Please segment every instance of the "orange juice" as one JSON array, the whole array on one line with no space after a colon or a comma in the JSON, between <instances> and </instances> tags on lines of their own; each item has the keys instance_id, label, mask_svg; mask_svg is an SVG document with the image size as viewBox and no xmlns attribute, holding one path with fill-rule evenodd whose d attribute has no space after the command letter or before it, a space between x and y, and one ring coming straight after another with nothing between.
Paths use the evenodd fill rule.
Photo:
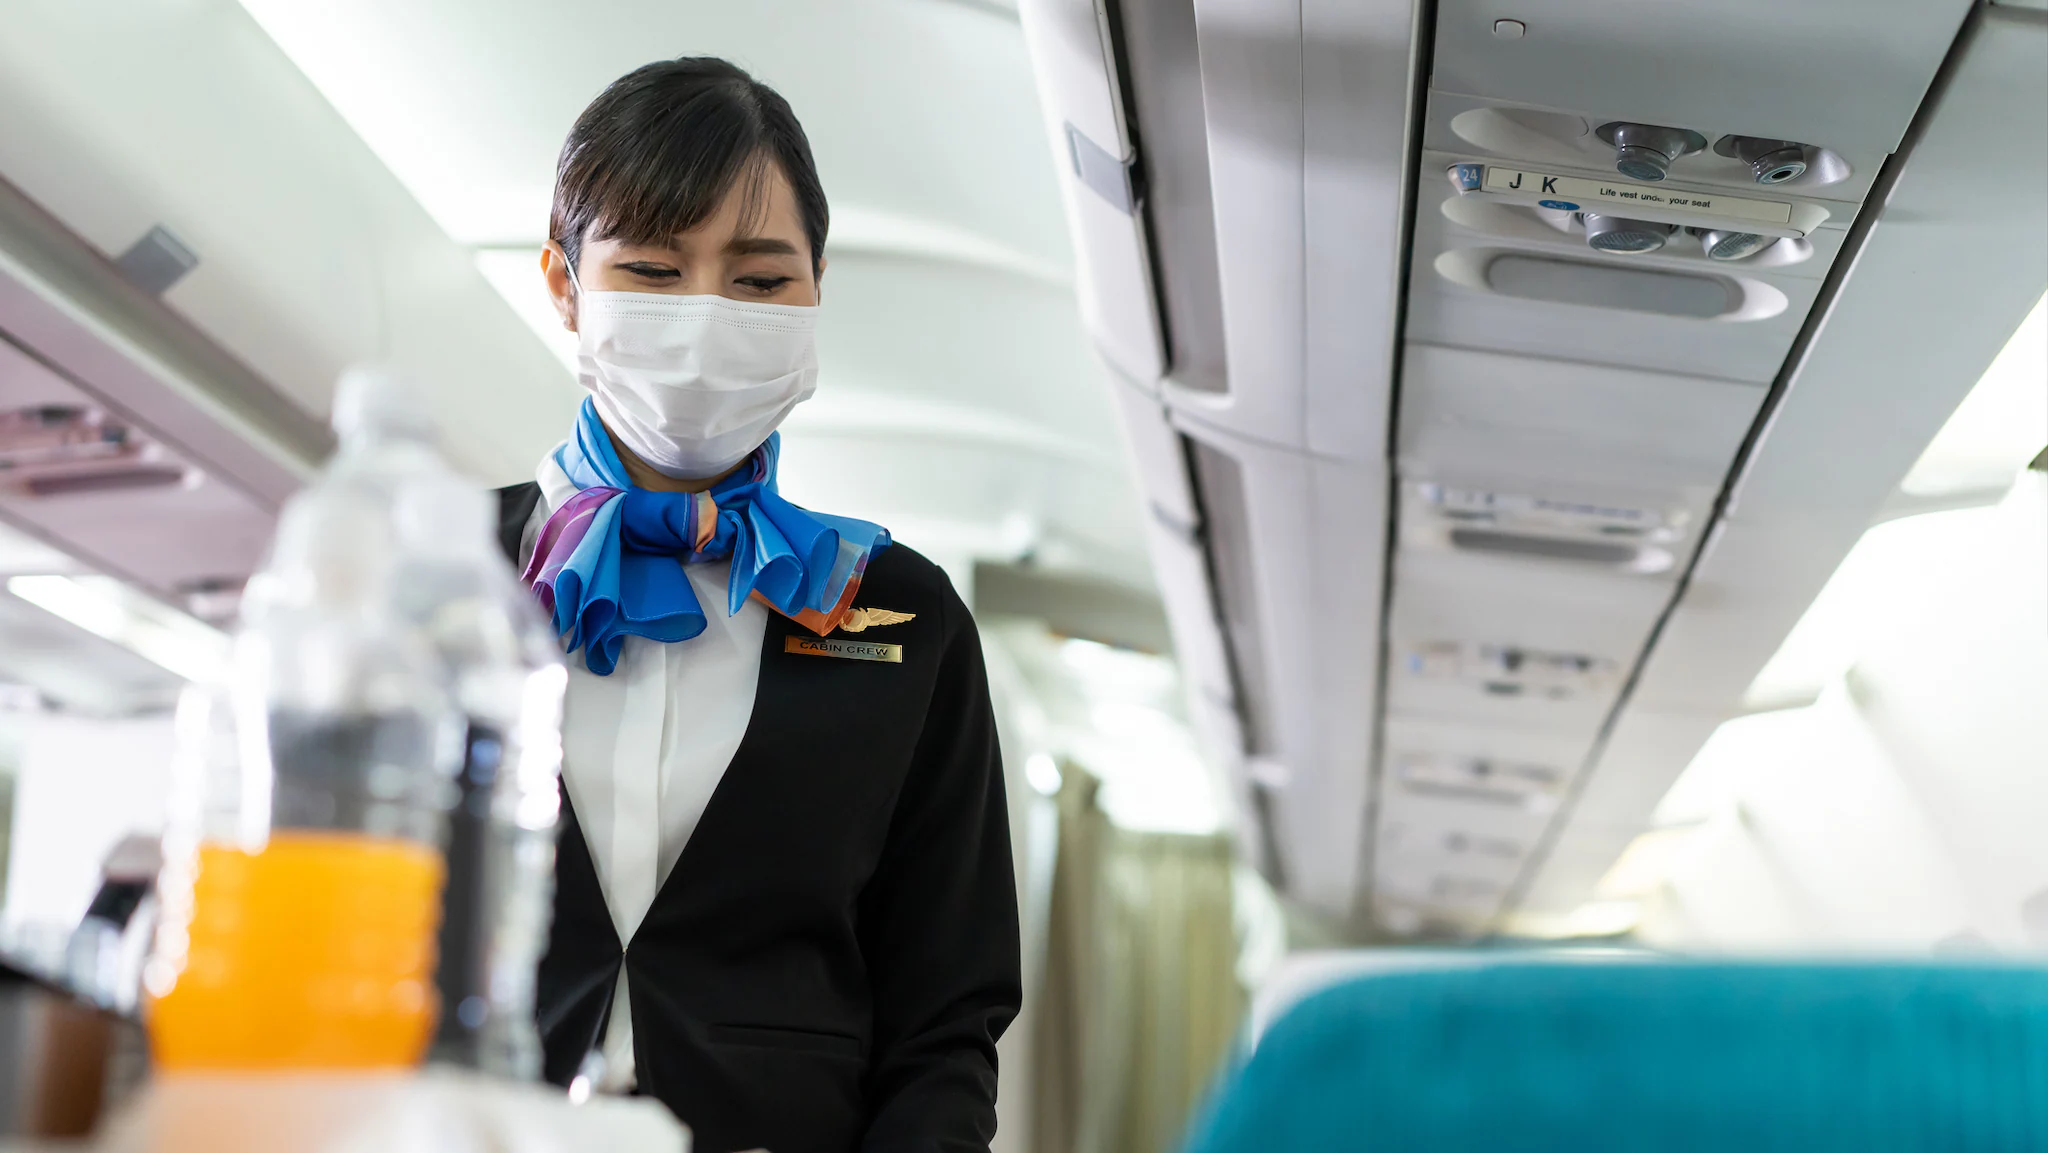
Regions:
<instances>
[{"instance_id":1,"label":"orange juice","mask_svg":"<svg viewBox=\"0 0 2048 1153\"><path fill-rule=\"evenodd\" d=\"M443 864L440 853L416 842L349 832L279 830L259 853L209 844L200 849L185 961L173 987L150 1006L149 1027L154 1057L166 1069L225 1068L364 1068L409 1066L420 1061L434 1026L433 968Z\"/></svg>"}]
</instances>

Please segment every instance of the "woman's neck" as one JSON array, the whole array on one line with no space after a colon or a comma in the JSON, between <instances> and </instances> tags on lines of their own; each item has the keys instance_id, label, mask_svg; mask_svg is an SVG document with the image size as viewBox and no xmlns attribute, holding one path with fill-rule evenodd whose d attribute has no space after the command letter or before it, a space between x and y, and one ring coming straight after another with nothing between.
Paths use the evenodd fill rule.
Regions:
<instances>
[{"instance_id":1,"label":"woman's neck","mask_svg":"<svg viewBox=\"0 0 2048 1153\"><path fill-rule=\"evenodd\" d=\"M744 465L745 460L714 476L705 478L672 478L654 469L625 446L607 427L606 434L633 485L646 490L661 492L700 492L708 490Z\"/></svg>"}]
</instances>

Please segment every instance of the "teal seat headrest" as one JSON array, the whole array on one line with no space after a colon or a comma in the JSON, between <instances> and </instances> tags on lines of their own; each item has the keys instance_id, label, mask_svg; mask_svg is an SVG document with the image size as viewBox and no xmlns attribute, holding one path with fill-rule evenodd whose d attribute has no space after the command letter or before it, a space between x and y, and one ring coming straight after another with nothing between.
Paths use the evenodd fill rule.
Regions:
<instances>
[{"instance_id":1,"label":"teal seat headrest","mask_svg":"<svg viewBox=\"0 0 2048 1153\"><path fill-rule=\"evenodd\" d=\"M1720 964L1649 962L1523 962L1377 975L1324 990L1285 1013L1223 1084L1195 1126L1189 1153L1511 1153L1535 1150L1754 1153L1879 1153L1885 1151L2048 1153L2048 969L2015 966L1887 964Z\"/></svg>"}]
</instances>

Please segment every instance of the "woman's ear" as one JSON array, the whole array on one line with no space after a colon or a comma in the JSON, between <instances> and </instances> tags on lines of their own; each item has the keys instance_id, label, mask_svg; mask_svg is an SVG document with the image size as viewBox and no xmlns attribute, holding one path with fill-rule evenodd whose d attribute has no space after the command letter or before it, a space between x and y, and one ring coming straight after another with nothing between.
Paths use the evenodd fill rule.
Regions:
<instances>
[{"instance_id":1,"label":"woman's ear","mask_svg":"<svg viewBox=\"0 0 2048 1153\"><path fill-rule=\"evenodd\" d=\"M565 328L572 332L576 331L576 311L575 286L570 276L568 260L559 242L549 240L541 252L541 268L549 293Z\"/></svg>"},{"instance_id":2,"label":"woman's ear","mask_svg":"<svg viewBox=\"0 0 2048 1153\"><path fill-rule=\"evenodd\" d=\"M816 289L818 300L822 305L823 287L823 277L829 262L826 258L820 257L818 261L815 275Z\"/></svg>"}]
</instances>

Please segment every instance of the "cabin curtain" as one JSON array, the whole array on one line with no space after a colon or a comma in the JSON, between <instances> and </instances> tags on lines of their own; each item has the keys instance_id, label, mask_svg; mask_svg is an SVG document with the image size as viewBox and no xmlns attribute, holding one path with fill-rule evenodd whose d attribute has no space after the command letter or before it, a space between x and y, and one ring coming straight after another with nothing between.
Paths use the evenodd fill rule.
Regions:
<instances>
[{"instance_id":1,"label":"cabin curtain","mask_svg":"<svg viewBox=\"0 0 2048 1153\"><path fill-rule=\"evenodd\" d=\"M1059 834L1048 922L1047 957L1033 1044L1034 1153L1168 1153L1178 1147L1188 1120L1239 1029L1246 1000L1236 972L1238 944L1232 915L1232 847L1226 836L1136 832L1113 827L1096 804L1099 780L1069 764L1058 796Z\"/></svg>"}]
</instances>

